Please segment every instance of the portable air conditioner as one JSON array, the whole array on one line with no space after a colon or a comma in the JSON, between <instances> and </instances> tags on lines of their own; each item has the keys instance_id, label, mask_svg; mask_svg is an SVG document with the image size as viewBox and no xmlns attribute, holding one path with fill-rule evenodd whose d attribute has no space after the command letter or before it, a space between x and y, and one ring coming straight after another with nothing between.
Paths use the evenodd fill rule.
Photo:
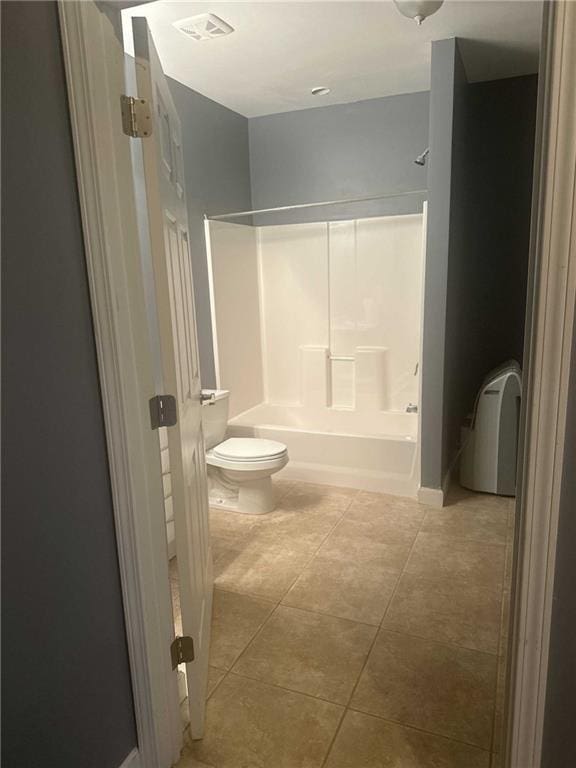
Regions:
<instances>
[{"instance_id":1,"label":"portable air conditioner","mask_svg":"<svg viewBox=\"0 0 576 768\"><path fill-rule=\"evenodd\" d=\"M521 391L521 371L517 362L512 360L495 369L486 377L478 394L470 424L462 428L462 441L463 447L460 465L460 482L463 487L477 491L509 496L515 496Z\"/></svg>"}]
</instances>

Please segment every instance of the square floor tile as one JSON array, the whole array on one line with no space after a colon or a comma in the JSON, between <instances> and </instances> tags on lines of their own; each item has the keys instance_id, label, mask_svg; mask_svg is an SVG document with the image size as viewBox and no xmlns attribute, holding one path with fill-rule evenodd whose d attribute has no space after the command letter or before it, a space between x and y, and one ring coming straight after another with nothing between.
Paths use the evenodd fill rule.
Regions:
<instances>
[{"instance_id":1,"label":"square floor tile","mask_svg":"<svg viewBox=\"0 0 576 768\"><path fill-rule=\"evenodd\" d=\"M424 533L432 533L441 534L445 536L505 545L507 539L508 513L505 508L459 507L448 507L427 511L421 530Z\"/></svg>"},{"instance_id":2,"label":"square floor tile","mask_svg":"<svg viewBox=\"0 0 576 768\"><path fill-rule=\"evenodd\" d=\"M280 508L261 517L252 529L253 541L270 542L277 544L289 546L300 551L307 551L311 556L315 552L342 517L342 512L331 508L313 510L293 510L287 511Z\"/></svg>"},{"instance_id":3,"label":"square floor tile","mask_svg":"<svg viewBox=\"0 0 576 768\"><path fill-rule=\"evenodd\" d=\"M420 532L417 537L406 567L406 572L436 578L444 577L467 580L479 585L494 587L501 586L504 574L504 566L505 546L474 541L457 540L443 535Z\"/></svg>"},{"instance_id":4,"label":"square floor tile","mask_svg":"<svg viewBox=\"0 0 576 768\"><path fill-rule=\"evenodd\" d=\"M237 676L231 673L219 686L208 702L205 735L201 741L193 742L190 748L192 757L216 768L320 768L341 718L343 710L337 705Z\"/></svg>"},{"instance_id":5,"label":"square floor tile","mask_svg":"<svg viewBox=\"0 0 576 768\"><path fill-rule=\"evenodd\" d=\"M363 504L354 501L346 512L342 523L342 527L354 528L357 535L363 535L375 541L384 542L404 538L408 535L415 537L419 530L426 513L424 508L418 508L418 506L404 506L398 503L379 506Z\"/></svg>"},{"instance_id":6,"label":"square floor tile","mask_svg":"<svg viewBox=\"0 0 576 768\"><path fill-rule=\"evenodd\" d=\"M305 549L276 543L272 541L252 541L240 549L229 549L214 565L214 585L226 590L249 594L273 600L280 600L297 578L311 558L310 552Z\"/></svg>"},{"instance_id":7,"label":"square floor tile","mask_svg":"<svg viewBox=\"0 0 576 768\"><path fill-rule=\"evenodd\" d=\"M441 737L435 736L388 722L372 716L348 710L326 761L326 768L488 768L490 754L485 751Z\"/></svg>"},{"instance_id":8,"label":"square floor tile","mask_svg":"<svg viewBox=\"0 0 576 768\"><path fill-rule=\"evenodd\" d=\"M282 509L309 509L330 508L345 511L358 493L356 489L318 484L297 482L282 499L281 503Z\"/></svg>"},{"instance_id":9,"label":"square floor tile","mask_svg":"<svg viewBox=\"0 0 576 768\"><path fill-rule=\"evenodd\" d=\"M496 656L381 630L378 636L354 694L351 704L352 708L432 733L461 741L485 749L490 749L492 729L496 675Z\"/></svg>"},{"instance_id":10,"label":"square floor tile","mask_svg":"<svg viewBox=\"0 0 576 768\"><path fill-rule=\"evenodd\" d=\"M332 559L338 562L353 562L361 566L370 567L373 563L390 571L401 571L404 567L415 539L415 533L400 533L388 540L382 541L374 541L355 525L354 521L349 521L345 518L334 529L322 545L318 552L324 557Z\"/></svg>"},{"instance_id":11,"label":"square floor tile","mask_svg":"<svg viewBox=\"0 0 576 768\"><path fill-rule=\"evenodd\" d=\"M214 593L210 650L210 663L216 667L226 670L231 668L234 662L251 640L275 607L275 603L251 596L216 589Z\"/></svg>"},{"instance_id":12,"label":"square floor tile","mask_svg":"<svg viewBox=\"0 0 576 768\"><path fill-rule=\"evenodd\" d=\"M317 555L305 569L294 585L283 599L283 604L375 625L380 623L398 579L398 573L388 570L378 562L368 563L360 563L352 561L339 562L333 559Z\"/></svg>"},{"instance_id":13,"label":"square floor tile","mask_svg":"<svg viewBox=\"0 0 576 768\"><path fill-rule=\"evenodd\" d=\"M346 704L357 680L377 630L367 625L301 610L280 606L233 667L237 673L341 704Z\"/></svg>"},{"instance_id":14,"label":"square floor tile","mask_svg":"<svg viewBox=\"0 0 576 768\"><path fill-rule=\"evenodd\" d=\"M413 498L374 492L360 491L351 504L351 509L362 509L375 512L382 511L388 509L403 511L407 518L413 517L421 522L426 512L430 507L422 504Z\"/></svg>"},{"instance_id":15,"label":"square floor tile","mask_svg":"<svg viewBox=\"0 0 576 768\"><path fill-rule=\"evenodd\" d=\"M256 516L243 514L230 510L211 508L209 516L209 524L211 536L219 540L229 546L238 546L249 540L251 530L255 522Z\"/></svg>"},{"instance_id":16,"label":"square floor tile","mask_svg":"<svg viewBox=\"0 0 576 768\"><path fill-rule=\"evenodd\" d=\"M491 653L497 653L501 611L501 592L499 588L478 586L473 582L457 579L438 579L406 573L401 576L393 598L386 613L382 626L387 629Z\"/></svg>"}]
</instances>

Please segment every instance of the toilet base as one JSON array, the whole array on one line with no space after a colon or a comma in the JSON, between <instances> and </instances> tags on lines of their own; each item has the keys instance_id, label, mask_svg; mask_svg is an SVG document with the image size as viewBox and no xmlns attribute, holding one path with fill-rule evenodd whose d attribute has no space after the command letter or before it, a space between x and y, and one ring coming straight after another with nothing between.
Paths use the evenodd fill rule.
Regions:
<instances>
[{"instance_id":1,"label":"toilet base","mask_svg":"<svg viewBox=\"0 0 576 768\"><path fill-rule=\"evenodd\" d=\"M210 487L209 496L209 505L215 508L220 508L243 514L259 515L271 512L275 508L276 494L270 476L241 482L241 485L223 484L221 477L209 472Z\"/></svg>"}]
</instances>

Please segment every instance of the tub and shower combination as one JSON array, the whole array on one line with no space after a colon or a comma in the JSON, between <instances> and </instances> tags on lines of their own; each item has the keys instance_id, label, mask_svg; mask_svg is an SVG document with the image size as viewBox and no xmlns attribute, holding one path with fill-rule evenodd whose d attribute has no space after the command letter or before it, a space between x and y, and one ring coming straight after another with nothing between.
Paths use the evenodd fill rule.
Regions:
<instances>
[{"instance_id":1,"label":"tub and shower combination","mask_svg":"<svg viewBox=\"0 0 576 768\"><path fill-rule=\"evenodd\" d=\"M425 205L422 213L303 223L270 224L261 218L257 225L220 220L206 220L206 232L210 281L213 348L217 387L231 390L229 436L261 437L279 441L287 445L291 462L278 476L415 497L419 486L419 393L425 218Z\"/></svg>"}]
</instances>

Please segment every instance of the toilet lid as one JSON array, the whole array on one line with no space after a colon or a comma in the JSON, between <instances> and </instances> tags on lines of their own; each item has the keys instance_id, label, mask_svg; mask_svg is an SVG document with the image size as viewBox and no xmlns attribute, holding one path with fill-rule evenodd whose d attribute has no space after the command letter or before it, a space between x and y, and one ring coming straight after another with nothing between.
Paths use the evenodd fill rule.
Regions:
<instances>
[{"instance_id":1,"label":"toilet lid","mask_svg":"<svg viewBox=\"0 0 576 768\"><path fill-rule=\"evenodd\" d=\"M215 456L225 459L232 459L238 461L244 461L268 459L277 457L285 453L287 449L285 445L279 442L265 439L251 438L229 438L214 448L213 452Z\"/></svg>"}]
</instances>

